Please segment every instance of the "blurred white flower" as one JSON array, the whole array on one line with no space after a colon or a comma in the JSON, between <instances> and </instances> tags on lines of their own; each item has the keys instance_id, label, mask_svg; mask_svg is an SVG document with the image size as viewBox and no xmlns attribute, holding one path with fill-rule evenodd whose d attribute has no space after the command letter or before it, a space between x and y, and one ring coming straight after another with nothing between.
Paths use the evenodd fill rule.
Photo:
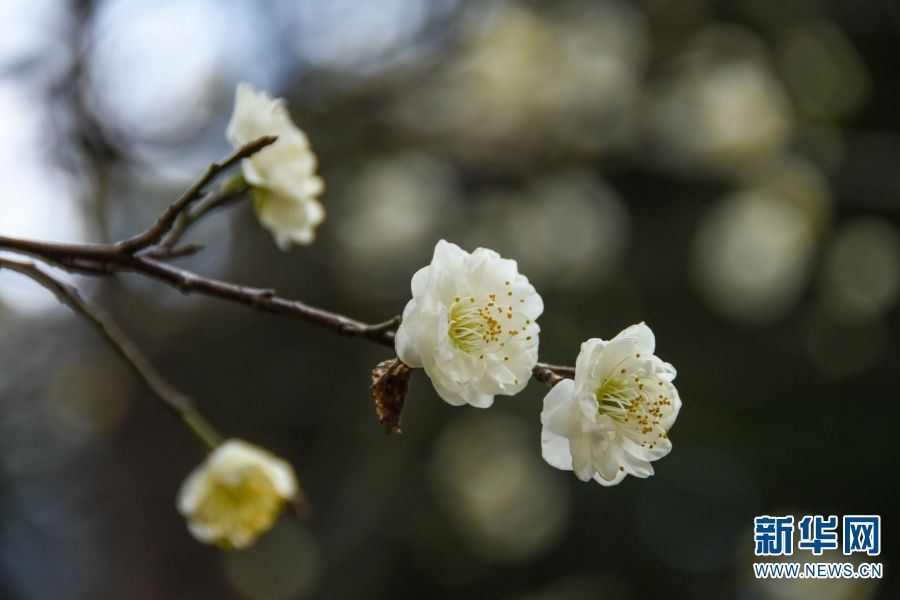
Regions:
<instances>
[{"instance_id":1,"label":"blurred white flower","mask_svg":"<svg viewBox=\"0 0 900 600\"><path fill-rule=\"evenodd\" d=\"M567 169L553 172L533 179L526 188L519 190L489 189L474 199L475 212L465 238L475 245L486 239L501 253L516 256L520 265L527 266L530 282L543 289L547 284L570 291L593 289L616 272L625 254L631 225L627 208L616 192L594 174L581 169Z\"/></svg>"},{"instance_id":2,"label":"blurred white flower","mask_svg":"<svg viewBox=\"0 0 900 600\"><path fill-rule=\"evenodd\" d=\"M900 235L894 225L887 220L871 216L854 218L843 223L832 241L824 260L824 292L829 303L836 312L846 318L859 318L874 317L887 312L895 304L900 293Z\"/></svg>"},{"instance_id":3,"label":"blurred white flower","mask_svg":"<svg viewBox=\"0 0 900 600\"><path fill-rule=\"evenodd\" d=\"M768 62L762 43L753 34L734 27L717 25L701 31L681 54L671 61L672 67L669 73L660 78L648 107L647 117L654 150L665 164L676 169L692 171L704 175L745 173L781 155L789 144L794 127L794 116L788 93Z\"/></svg>"},{"instance_id":4,"label":"blurred white flower","mask_svg":"<svg viewBox=\"0 0 900 600\"><path fill-rule=\"evenodd\" d=\"M411 367L423 367L439 395L451 405L469 404L481 408L491 406L495 394L514 395L524 388L537 361L539 328L535 321L544 309L542 300L526 277L518 273L516 261L501 258L495 251L479 248L470 254L454 244L441 240L436 245L432 262L414 274L411 285L413 297L406 306L396 338L396 350L401 360Z\"/></svg>"},{"instance_id":5,"label":"blurred white flower","mask_svg":"<svg viewBox=\"0 0 900 600\"><path fill-rule=\"evenodd\" d=\"M525 417L516 417L500 411L456 411L463 414L451 420L436 439L434 458L428 470L434 485L432 491L439 504L452 520L463 542L474 556L489 564L520 563L539 557L561 540L567 530L571 513L571 487L547 468L535 452L531 425ZM431 528L419 528L423 543L441 543Z\"/></svg>"},{"instance_id":6,"label":"blurred white flower","mask_svg":"<svg viewBox=\"0 0 900 600\"><path fill-rule=\"evenodd\" d=\"M648 26L642 13L630 3L600 0L571 6L566 3L553 11L542 11L523 2L475 2L461 23L457 52L430 84L401 100L399 114L411 128L427 130L446 138L449 147L483 161L516 161L535 153L573 152L577 155L627 149L636 141L643 74L649 51ZM515 146L516 153L504 151Z\"/></svg>"},{"instance_id":7,"label":"blurred white flower","mask_svg":"<svg viewBox=\"0 0 900 600\"><path fill-rule=\"evenodd\" d=\"M736 192L711 209L698 228L694 243L692 268L695 284L711 306L726 316L746 323L764 323L780 317L799 299L808 282L818 240L814 222L822 218L812 210L792 201L775 187L757 187Z\"/></svg>"},{"instance_id":8,"label":"blurred white flower","mask_svg":"<svg viewBox=\"0 0 900 600\"><path fill-rule=\"evenodd\" d=\"M238 147L265 135L278 135L277 141L242 162L243 176L252 187L256 212L262 224L271 231L279 247L286 251L291 243L309 244L314 241L316 227L324 220L325 212L317 198L323 192L323 181L315 174L317 160L309 145L306 135L293 123L282 99L274 99L264 92L258 91L248 84L242 83L237 87L235 107L226 135L233 146Z\"/></svg>"},{"instance_id":9,"label":"blurred white flower","mask_svg":"<svg viewBox=\"0 0 900 600\"><path fill-rule=\"evenodd\" d=\"M452 230L455 222L464 212L460 206L460 184L456 170L449 162L421 152L404 152L396 155L382 156L362 164L343 167L353 171L348 184L340 187L340 199L332 204L339 211L337 231L340 241L335 254L337 261L335 273L343 287L356 295L362 294L374 301L381 299L395 301L395 291L409 282L409 274L421 266L421 255L434 247L438 225L444 231Z\"/></svg>"},{"instance_id":10,"label":"blurred white flower","mask_svg":"<svg viewBox=\"0 0 900 600\"><path fill-rule=\"evenodd\" d=\"M238 439L230 439L220 445L186 478L179 492L177 502L178 510L187 519L189 531L197 540L229 549L241 549L252 545L258 537L273 526L286 501L294 497L299 487L293 469L288 463L265 450Z\"/></svg>"},{"instance_id":11,"label":"blurred white flower","mask_svg":"<svg viewBox=\"0 0 900 600\"><path fill-rule=\"evenodd\" d=\"M672 448L667 434L681 408L681 400L673 383L676 373L674 368L654 355L655 339L649 327L641 323L629 327L609 341L594 338L583 343L576 364L575 380L566 379L556 385L545 397L542 415L542 455L549 464L562 470L573 470L581 481L592 479L606 486L617 484L628 474L644 478L654 473L650 462L667 455Z\"/></svg>"}]
</instances>

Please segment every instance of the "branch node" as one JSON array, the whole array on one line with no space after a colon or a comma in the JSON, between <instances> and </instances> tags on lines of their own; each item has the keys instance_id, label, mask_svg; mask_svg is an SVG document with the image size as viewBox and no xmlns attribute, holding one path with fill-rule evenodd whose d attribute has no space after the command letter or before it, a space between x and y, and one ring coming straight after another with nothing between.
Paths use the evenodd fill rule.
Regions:
<instances>
[{"instance_id":1,"label":"branch node","mask_svg":"<svg viewBox=\"0 0 900 600\"><path fill-rule=\"evenodd\" d=\"M197 283L198 277L192 273L186 272L187 271L181 273L179 278L176 282L176 286L182 294L189 294Z\"/></svg>"},{"instance_id":2,"label":"branch node","mask_svg":"<svg viewBox=\"0 0 900 600\"><path fill-rule=\"evenodd\" d=\"M262 308L273 298L277 296L277 290L270 288L244 288L244 292L249 300L250 304L257 308Z\"/></svg>"}]
</instances>

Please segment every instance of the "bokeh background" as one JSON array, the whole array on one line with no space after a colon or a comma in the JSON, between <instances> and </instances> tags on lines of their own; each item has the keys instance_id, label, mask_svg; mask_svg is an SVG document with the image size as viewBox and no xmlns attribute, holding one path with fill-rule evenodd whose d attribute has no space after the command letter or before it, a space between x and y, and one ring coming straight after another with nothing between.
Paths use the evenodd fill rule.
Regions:
<instances>
[{"instance_id":1,"label":"bokeh background","mask_svg":"<svg viewBox=\"0 0 900 600\"><path fill-rule=\"evenodd\" d=\"M245 204L208 220L191 236L208 250L181 263L206 275L278 289L283 294L375 322L399 313L408 297L409 279L442 236L470 249L483 244L515 259L545 298L541 359L572 364L580 343L645 319L657 333L658 354L676 366L684 408L673 432L674 452L656 464L657 476L605 489L548 467L539 456L541 384L483 410L446 406L420 374L414 380L400 436L385 437L369 399L369 370L390 351L219 301L193 297L133 276L72 281L115 316L160 367L225 432L270 448L293 462L315 509L307 523L286 518L251 550L229 554L194 542L173 504L180 481L202 459L202 449L147 393L90 328L21 276L0 273L0 598L448 598L555 599L632 598L897 598L897 450L900 258L900 5L894 0L797 0L497 1L1 0L0 20L0 234L75 242L115 240L142 230L208 163L229 153L224 134L237 82L248 81L284 98L320 157L328 216L315 245L281 254ZM766 582L752 580L752 518L762 514L882 514L886 578L880 581Z\"/></svg>"}]
</instances>

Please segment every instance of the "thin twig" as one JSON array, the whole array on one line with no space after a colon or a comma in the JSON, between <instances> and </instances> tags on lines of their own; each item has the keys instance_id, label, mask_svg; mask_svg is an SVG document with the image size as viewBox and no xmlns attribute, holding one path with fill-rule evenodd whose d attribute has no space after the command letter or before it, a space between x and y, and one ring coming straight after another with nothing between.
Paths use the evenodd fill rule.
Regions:
<instances>
[{"instance_id":1,"label":"thin twig","mask_svg":"<svg viewBox=\"0 0 900 600\"><path fill-rule=\"evenodd\" d=\"M192 210L183 211L170 229L165 235L151 254L155 258L169 258L176 257L173 250L188 230L195 224L211 212L230 203L241 199L244 192L248 189L246 185L241 185L221 191L206 198L202 201Z\"/></svg>"},{"instance_id":2,"label":"thin twig","mask_svg":"<svg viewBox=\"0 0 900 600\"><path fill-rule=\"evenodd\" d=\"M195 244L191 244L175 247L165 247L161 244L147 254L148 257L160 260L170 260L176 258L180 258L193 255L198 253L204 249L204 245Z\"/></svg>"},{"instance_id":3,"label":"thin twig","mask_svg":"<svg viewBox=\"0 0 900 600\"><path fill-rule=\"evenodd\" d=\"M180 215L194 202L199 199L207 185L220 173L273 143L277 140L277 136L264 136L242 146L221 162L212 163L203 175L196 181L172 204L168 207L153 225L142 233L129 239L116 243L112 247L115 252L121 254L130 254L153 245L160 241L171 228Z\"/></svg>"},{"instance_id":4,"label":"thin twig","mask_svg":"<svg viewBox=\"0 0 900 600\"><path fill-rule=\"evenodd\" d=\"M190 398L168 383L119 326L101 309L86 302L75 288L60 280L52 274L35 263L0 257L0 270L5 268L26 276L43 286L57 297L60 302L70 307L73 311L87 319L162 403L168 409L180 418L188 427L208 448L214 449L223 439L211 425L199 412Z\"/></svg>"},{"instance_id":5,"label":"thin twig","mask_svg":"<svg viewBox=\"0 0 900 600\"><path fill-rule=\"evenodd\" d=\"M402 321L401 315L397 315L388 320L380 323L365 325L365 328L369 334L375 335L383 333L388 331L395 330L398 328Z\"/></svg>"}]
</instances>

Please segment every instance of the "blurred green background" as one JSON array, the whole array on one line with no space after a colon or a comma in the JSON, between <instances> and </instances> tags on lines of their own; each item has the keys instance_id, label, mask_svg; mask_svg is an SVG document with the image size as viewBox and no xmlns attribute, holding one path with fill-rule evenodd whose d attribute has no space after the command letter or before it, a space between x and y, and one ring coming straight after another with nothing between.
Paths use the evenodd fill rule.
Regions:
<instances>
[{"instance_id":1,"label":"blurred green background","mask_svg":"<svg viewBox=\"0 0 900 600\"><path fill-rule=\"evenodd\" d=\"M541 359L571 365L584 338L612 336L631 323L645 319L657 334L658 354L675 365L684 408L672 433L674 449L651 477L605 489L544 465L539 453L541 383L484 411L443 404L420 372L414 380L400 436L385 437L369 398L370 369L390 351L219 301L189 296L133 276L73 280L96 302L109 309L172 381L192 396L226 435L243 437L292 460L315 510L306 524L287 518L252 550L227 554L192 540L173 504L179 484L203 451L140 385L90 328L21 276L0 273L0 598L449 598L556 599L632 598L897 598L897 449L900 258L900 5L894 0L793 0L504 1L1 0L0 14L0 234L63 241L114 241L143 229L208 163L229 153L224 134L236 84L245 80L285 98L320 158L328 216L315 245L281 254L246 204L208 220L190 238L208 249L181 264L209 276L278 289L279 293L374 322L399 313L409 296L409 279L442 236L470 250L482 244L515 259L543 296ZM765 582L752 580L752 519L761 514L882 514L884 581Z\"/></svg>"}]
</instances>

